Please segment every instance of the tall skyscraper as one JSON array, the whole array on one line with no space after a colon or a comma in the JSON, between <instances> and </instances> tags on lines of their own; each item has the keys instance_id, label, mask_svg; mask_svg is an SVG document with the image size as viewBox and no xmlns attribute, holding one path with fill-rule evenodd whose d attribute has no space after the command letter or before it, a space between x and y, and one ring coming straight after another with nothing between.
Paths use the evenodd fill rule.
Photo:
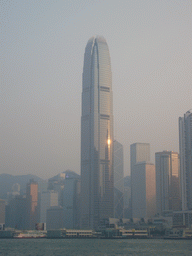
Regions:
<instances>
[{"instance_id":1,"label":"tall skyscraper","mask_svg":"<svg viewBox=\"0 0 192 256\"><path fill-rule=\"evenodd\" d=\"M130 145L130 158L131 176L131 211L133 216L133 214L132 207L134 198L133 197L133 193L132 193L134 189L134 185L132 177L133 177L134 167L137 163L142 162L150 162L150 144L148 143L135 143Z\"/></svg>"},{"instance_id":2,"label":"tall skyscraper","mask_svg":"<svg viewBox=\"0 0 192 256\"><path fill-rule=\"evenodd\" d=\"M6 206L5 223L6 227L9 227L18 229L22 230L23 229L30 229L29 224L30 220L29 217L29 201L28 203L26 197L19 195L17 195L13 198L11 198ZM31 228L34 229L34 226Z\"/></svg>"},{"instance_id":3,"label":"tall skyscraper","mask_svg":"<svg viewBox=\"0 0 192 256\"><path fill-rule=\"evenodd\" d=\"M161 152L155 153L156 176L156 187L157 209L157 213L161 214L165 214L167 212L172 211L176 211L181 209L180 189L179 170L179 157L178 153L171 151L165 151Z\"/></svg>"},{"instance_id":4,"label":"tall skyscraper","mask_svg":"<svg viewBox=\"0 0 192 256\"><path fill-rule=\"evenodd\" d=\"M191 109L184 114L184 117L180 117L179 120L179 140L180 160L180 169L181 185L182 205L182 210L192 210L192 114Z\"/></svg>"},{"instance_id":5,"label":"tall skyscraper","mask_svg":"<svg viewBox=\"0 0 192 256\"><path fill-rule=\"evenodd\" d=\"M93 228L98 226L100 220L106 218L113 217L113 123L112 100L112 79L110 58L108 46L105 39L101 36L97 36L89 39L89 40L85 49L84 60L82 89L82 106L81 129L81 199L81 226Z\"/></svg>"},{"instance_id":6,"label":"tall skyscraper","mask_svg":"<svg viewBox=\"0 0 192 256\"><path fill-rule=\"evenodd\" d=\"M63 221L65 228L75 228L79 227L79 206L78 201L79 197L78 196L78 188L80 181L80 175L79 175L72 171L68 170L65 173L64 187L62 191L62 203L64 218L63 216Z\"/></svg>"},{"instance_id":7,"label":"tall skyscraper","mask_svg":"<svg viewBox=\"0 0 192 256\"><path fill-rule=\"evenodd\" d=\"M124 168L123 149L123 145L117 141L115 139L114 144L114 217L120 219L124 217Z\"/></svg>"},{"instance_id":8,"label":"tall skyscraper","mask_svg":"<svg viewBox=\"0 0 192 256\"><path fill-rule=\"evenodd\" d=\"M131 176L128 176L124 177L124 193L123 197L124 205L124 218L128 219L132 217L131 208Z\"/></svg>"},{"instance_id":9,"label":"tall skyscraper","mask_svg":"<svg viewBox=\"0 0 192 256\"><path fill-rule=\"evenodd\" d=\"M155 172L155 168L154 164L143 162L139 162L133 166L132 177L131 175L132 183L132 218L149 218L153 217L156 213L156 187Z\"/></svg>"},{"instance_id":10,"label":"tall skyscraper","mask_svg":"<svg viewBox=\"0 0 192 256\"><path fill-rule=\"evenodd\" d=\"M27 211L26 219L27 221L27 228L30 229L35 229L35 225L38 221L38 185L36 181L30 180L31 181L27 184L26 193Z\"/></svg>"},{"instance_id":11,"label":"tall skyscraper","mask_svg":"<svg viewBox=\"0 0 192 256\"><path fill-rule=\"evenodd\" d=\"M40 200L40 204L39 202L40 208L40 222L42 223L46 223L46 219L47 209L48 209L53 206L58 206L58 193L53 191L43 191L43 192L39 194Z\"/></svg>"},{"instance_id":12,"label":"tall skyscraper","mask_svg":"<svg viewBox=\"0 0 192 256\"><path fill-rule=\"evenodd\" d=\"M138 163L141 162L146 161L144 162L149 162L150 160L150 144L148 143L135 143L130 145L130 157L131 167L131 171L132 173L133 166Z\"/></svg>"}]
</instances>

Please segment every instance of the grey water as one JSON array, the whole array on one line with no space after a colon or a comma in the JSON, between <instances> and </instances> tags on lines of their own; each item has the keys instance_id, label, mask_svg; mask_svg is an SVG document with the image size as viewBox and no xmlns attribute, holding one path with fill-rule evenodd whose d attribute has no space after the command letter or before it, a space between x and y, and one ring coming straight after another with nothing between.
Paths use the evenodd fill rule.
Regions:
<instances>
[{"instance_id":1,"label":"grey water","mask_svg":"<svg viewBox=\"0 0 192 256\"><path fill-rule=\"evenodd\" d=\"M163 256L170 255L179 256L192 255L192 240L173 240L153 239L149 240L147 239L143 240L137 239L127 239L129 240L121 239L104 240L102 239L20 239L22 240L14 239L0 239L0 256L59 256L63 255L76 256L108 256L145 255L158 255Z\"/></svg>"}]
</instances>

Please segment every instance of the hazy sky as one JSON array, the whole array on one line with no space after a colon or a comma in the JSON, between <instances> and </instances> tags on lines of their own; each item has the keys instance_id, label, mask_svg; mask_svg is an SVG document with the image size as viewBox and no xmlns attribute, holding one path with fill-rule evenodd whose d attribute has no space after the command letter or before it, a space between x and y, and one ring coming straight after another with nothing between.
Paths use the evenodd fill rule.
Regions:
<instances>
[{"instance_id":1,"label":"hazy sky","mask_svg":"<svg viewBox=\"0 0 192 256\"><path fill-rule=\"evenodd\" d=\"M130 144L137 142L146 142L151 144L151 162L154 162L155 152L165 150L179 151L178 136L178 117L183 116L186 111L192 108L192 0L186 0L84 0L43 1L1 0L2 38L1 54L2 58L1 73L1 122L0 135L1 139L0 150L0 173L17 174L34 174L44 178L49 178L67 169L80 173L80 130L81 108L82 76L84 52L88 39L94 35L102 35L106 38L111 56L114 116L114 136L124 147L124 163L125 175L129 174L129 152Z\"/></svg>"}]
</instances>

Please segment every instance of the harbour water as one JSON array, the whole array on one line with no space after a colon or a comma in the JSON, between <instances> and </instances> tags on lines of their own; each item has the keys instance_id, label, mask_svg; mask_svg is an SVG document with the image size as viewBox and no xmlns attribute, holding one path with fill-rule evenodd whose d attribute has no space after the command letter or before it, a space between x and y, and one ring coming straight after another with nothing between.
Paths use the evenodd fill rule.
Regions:
<instances>
[{"instance_id":1,"label":"harbour water","mask_svg":"<svg viewBox=\"0 0 192 256\"><path fill-rule=\"evenodd\" d=\"M0 256L59 256L63 255L70 256L114 256L139 255L148 256L157 255L164 256L168 255L181 256L192 256L192 240L174 240L152 239L85 239L19 239L0 239Z\"/></svg>"}]
</instances>

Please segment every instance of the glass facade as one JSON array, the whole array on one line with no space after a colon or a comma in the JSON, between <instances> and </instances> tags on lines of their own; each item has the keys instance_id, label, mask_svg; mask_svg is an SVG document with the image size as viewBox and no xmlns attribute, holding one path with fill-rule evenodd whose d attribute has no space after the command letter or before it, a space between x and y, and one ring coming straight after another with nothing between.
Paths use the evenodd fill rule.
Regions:
<instances>
[{"instance_id":1,"label":"glass facade","mask_svg":"<svg viewBox=\"0 0 192 256\"><path fill-rule=\"evenodd\" d=\"M115 139L114 144L114 217L120 219L124 218L124 169L123 150L123 145L117 141Z\"/></svg>"},{"instance_id":2,"label":"glass facade","mask_svg":"<svg viewBox=\"0 0 192 256\"><path fill-rule=\"evenodd\" d=\"M130 145L130 159L131 177L131 206L132 218L133 216L133 207L134 203L133 192L135 185L133 181L134 170L134 166L139 163L144 161L145 162L150 162L150 144L148 143L134 143Z\"/></svg>"},{"instance_id":3,"label":"glass facade","mask_svg":"<svg viewBox=\"0 0 192 256\"><path fill-rule=\"evenodd\" d=\"M92 37L88 42L85 51L84 57L83 80L82 103L81 132L81 178L82 182L81 187L82 202L81 217L81 226L93 228L98 226L99 220L105 218L113 217L113 126L112 103L111 68L109 51L107 43L103 37L98 36L96 37Z\"/></svg>"},{"instance_id":4,"label":"glass facade","mask_svg":"<svg viewBox=\"0 0 192 256\"><path fill-rule=\"evenodd\" d=\"M165 212L172 211L176 211L181 210L181 204L180 187L179 166L179 156L177 152L168 151L164 151L162 152L158 152L155 154L156 176L156 188L157 208L157 212L160 214L164 214Z\"/></svg>"},{"instance_id":5,"label":"glass facade","mask_svg":"<svg viewBox=\"0 0 192 256\"><path fill-rule=\"evenodd\" d=\"M184 117L180 117L179 120L179 138L180 158L180 173L181 181L182 201L182 210L192 210L192 114L191 109L184 114Z\"/></svg>"},{"instance_id":6,"label":"glass facade","mask_svg":"<svg viewBox=\"0 0 192 256\"><path fill-rule=\"evenodd\" d=\"M32 180L27 185L26 191L27 209L27 221L28 229L35 229L35 225L38 221L38 214L37 210L38 202L38 184Z\"/></svg>"},{"instance_id":7,"label":"glass facade","mask_svg":"<svg viewBox=\"0 0 192 256\"><path fill-rule=\"evenodd\" d=\"M148 143L135 143L130 145L130 154L131 172L132 172L134 165L140 162L146 161L144 162L150 162L150 144Z\"/></svg>"},{"instance_id":8,"label":"glass facade","mask_svg":"<svg viewBox=\"0 0 192 256\"><path fill-rule=\"evenodd\" d=\"M155 216L156 212L156 190L155 171L155 167L153 164L144 162L139 162L133 166L132 175L131 173L132 185L132 218L151 218Z\"/></svg>"}]
</instances>

